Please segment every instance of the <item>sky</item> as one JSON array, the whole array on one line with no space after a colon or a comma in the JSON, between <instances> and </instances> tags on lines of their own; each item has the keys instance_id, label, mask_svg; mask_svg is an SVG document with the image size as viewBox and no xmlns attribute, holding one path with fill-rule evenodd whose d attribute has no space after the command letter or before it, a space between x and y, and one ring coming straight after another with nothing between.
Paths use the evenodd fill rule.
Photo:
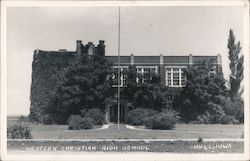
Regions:
<instances>
[{"instance_id":1,"label":"sky","mask_svg":"<svg viewBox=\"0 0 250 161\"><path fill-rule=\"evenodd\" d=\"M117 55L118 37L118 7L16 7L9 7L7 10L7 95L7 115L28 115L30 107L30 91L31 81L33 52L35 49L46 50L51 50L66 49L74 52L76 48L76 40L80 40L84 43L91 41L97 44L99 40L105 40L106 48L106 55ZM229 29L233 29L237 41L240 41L243 47L243 7L234 7L230 6L224 7L199 6L193 7L168 7L121 7L121 55L129 55L132 53L135 55L187 55L191 53L194 55L222 55L222 66L225 78L227 79L229 73L227 41L229 33Z\"/></svg>"}]
</instances>

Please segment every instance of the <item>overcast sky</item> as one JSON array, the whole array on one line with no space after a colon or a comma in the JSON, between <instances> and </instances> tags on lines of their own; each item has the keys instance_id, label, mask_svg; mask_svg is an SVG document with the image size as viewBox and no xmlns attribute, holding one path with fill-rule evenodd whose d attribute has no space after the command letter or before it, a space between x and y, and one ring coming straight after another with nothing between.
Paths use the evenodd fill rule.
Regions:
<instances>
[{"instance_id":1,"label":"overcast sky","mask_svg":"<svg viewBox=\"0 0 250 161\"><path fill-rule=\"evenodd\" d=\"M7 40L8 100L8 115L25 114L29 114L30 102L31 68L34 49L49 50L56 50L60 49L75 50L76 44L76 40L82 40L84 44L90 41L96 43L100 40L105 40L106 48L106 55L113 55L117 54L118 26L118 7L76 7L72 8L66 7L62 8L46 7L13 7L7 9ZM135 55L160 55L161 53L165 55L187 55L191 53L194 55L216 55L219 53L222 55L223 69L226 79L229 72L228 66L227 49L227 41L230 27L232 28L236 36L237 41L240 40L243 47L243 7L121 7L121 55L128 55L132 53Z\"/></svg>"}]
</instances>

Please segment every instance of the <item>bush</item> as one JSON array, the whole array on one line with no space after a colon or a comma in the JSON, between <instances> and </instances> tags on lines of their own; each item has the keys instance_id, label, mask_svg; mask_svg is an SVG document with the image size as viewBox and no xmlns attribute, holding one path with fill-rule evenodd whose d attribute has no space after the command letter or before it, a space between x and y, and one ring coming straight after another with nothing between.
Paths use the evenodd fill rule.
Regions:
<instances>
[{"instance_id":1,"label":"bush","mask_svg":"<svg viewBox=\"0 0 250 161\"><path fill-rule=\"evenodd\" d=\"M132 125L142 125L144 121L146 114L146 113L145 109L139 108L132 110L128 113L128 123Z\"/></svg>"},{"instance_id":2,"label":"bush","mask_svg":"<svg viewBox=\"0 0 250 161\"><path fill-rule=\"evenodd\" d=\"M229 100L225 101L225 105L224 109L226 114L232 116L241 123L244 123L244 100L241 98L235 98L234 100L228 99Z\"/></svg>"},{"instance_id":3,"label":"bush","mask_svg":"<svg viewBox=\"0 0 250 161\"><path fill-rule=\"evenodd\" d=\"M234 117L229 115L224 115L226 116L222 117L221 122L220 120L221 124L233 124L237 122Z\"/></svg>"},{"instance_id":4,"label":"bush","mask_svg":"<svg viewBox=\"0 0 250 161\"><path fill-rule=\"evenodd\" d=\"M93 120L93 124L96 125L102 125L104 124L105 116L104 111L103 113L100 109L92 108L94 109L89 109L87 112L82 114L84 118L92 118Z\"/></svg>"},{"instance_id":5,"label":"bush","mask_svg":"<svg viewBox=\"0 0 250 161\"><path fill-rule=\"evenodd\" d=\"M131 110L128 114L128 123L132 125L143 125L146 118L151 117L157 114L158 112L152 109L146 108L148 109L138 108L137 109Z\"/></svg>"},{"instance_id":6,"label":"bush","mask_svg":"<svg viewBox=\"0 0 250 161\"><path fill-rule=\"evenodd\" d=\"M73 130L88 129L92 129L94 126L93 121L94 123L93 119L88 117L84 118L83 118L79 115L71 115L68 120L69 125L68 128L69 130Z\"/></svg>"},{"instance_id":7,"label":"bush","mask_svg":"<svg viewBox=\"0 0 250 161\"><path fill-rule=\"evenodd\" d=\"M31 138L31 133L30 129L27 124L23 123L20 123L19 121L19 123L12 125L7 128L7 138L10 139L31 139L32 137Z\"/></svg>"},{"instance_id":8,"label":"bush","mask_svg":"<svg viewBox=\"0 0 250 161\"><path fill-rule=\"evenodd\" d=\"M179 118L175 111L171 110L166 110L158 114L151 117L147 118L144 122L145 127L151 129L156 129L169 130L174 128L175 126L175 125L179 119Z\"/></svg>"},{"instance_id":9,"label":"bush","mask_svg":"<svg viewBox=\"0 0 250 161\"><path fill-rule=\"evenodd\" d=\"M225 116L225 112L223 108L219 105L212 102L209 102L207 106L208 106L208 109L202 114L198 116L197 116L196 120L194 120L191 122L190 123L207 124L214 124L221 123L221 119Z\"/></svg>"},{"instance_id":10,"label":"bush","mask_svg":"<svg viewBox=\"0 0 250 161\"><path fill-rule=\"evenodd\" d=\"M225 116L225 112L222 106L218 104L211 102L209 102L208 105L208 112L210 116L210 122L208 123L213 124L215 124L220 123L221 119Z\"/></svg>"},{"instance_id":11,"label":"bush","mask_svg":"<svg viewBox=\"0 0 250 161\"><path fill-rule=\"evenodd\" d=\"M91 129L95 126L94 125L93 123L95 121L91 118L85 117L87 118L82 118L81 122L80 123L80 129Z\"/></svg>"},{"instance_id":12,"label":"bush","mask_svg":"<svg viewBox=\"0 0 250 161\"><path fill-rule=\"evenodd\" d=\"M196 118L197 119L190 122L190 123L195 124L209 124L210 122L210 115L207 111L205 114L200 115Z\"/></svg>"},{"instance_id":13,"label":"bush","mask_svg":"<svg viewBox=\"0 0 250 161\"><path fill-rule=\"evenodd\" d=\"M144 122L145 128L152 129L154 129L152 128L156 126L152 124L156 123L155 118L156 120L155 116L151 117L146 118Z\"/></svg>"},{"instance_id":14,"label":"bush","mask_svg":"<svg viewBox=\"0 0 250 161\"><path fill-rule=\"evenodd\" d=\"M147 117L151 117L157 114L158 112L158 111L151 109L147 108L146 110L145 108L146 116Z\"/></svg>"},{"instance_id":15,"label":"bush","mask_svg":"<svg viewBox=\"0 0 250 161\"><path fill-rule=\"evenodd\" d=\"M43 123L43 114L42 109L33 107L31 107L30 110L29 118L30 122L35 123Z\"/></svg>"},{"instance_id":16,"label":"bush","mask_svg":"<svg viewBox=\"0 0 250 161\"><path fill-rule=\"evenodd\" d=\"M80 115L71 115L68 119L67 121L69 125L68 129L71 130L75 130L80 129L80 125L82 118Z\"/></svg>"},{"instance_id":17,"label":"bush","mask_svg":"<svg viewBox=\"0 0 250 161\"><path fill-rule=\"evenodd\" d=\"M46 125L56 124L56 123L53 119L49 114L45 114L43 118L43 124Z\"/></svg>"}]
</instances>

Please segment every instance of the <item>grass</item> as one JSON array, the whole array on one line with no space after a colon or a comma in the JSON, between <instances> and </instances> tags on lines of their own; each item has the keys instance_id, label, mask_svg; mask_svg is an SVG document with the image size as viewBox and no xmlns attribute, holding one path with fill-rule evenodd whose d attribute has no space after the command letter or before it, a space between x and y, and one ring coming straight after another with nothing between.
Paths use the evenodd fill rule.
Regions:
<instances>
[{"instance_id":1,"label":"grass","mask_svg":"<svg viewBox=\"0 0 250 161\"><path fill-rule=\"evenodd\" d=\"M223 125L219 124L211 125L189 124L177 124L175 130L147 130L140 126L139 129L129 129L124 126L126 125L120 125L119 131L116 125L112 125L107 129L95 130L97 129L89 130L68 130L68 125L40 125L28 123L31 129L31 134L34 139L111 139L196 139L196 141L159 141L155 140L147 141L90 141L87 140L83 141L71 141L55 140L57 141L45 140L38 141L32 140L8 140L7 143L8 151L15 152L23 151L27 152L27 148L33 147L32 153L37 150L36 147L46 147L44 148L37 151L45 151L47 147L56 147L57 151L61 152L63 148L72 147L76 149L72 150L78 152L90 151L85 149L79 151L79 147L86 146L97 147L93 152L100 151L115 152L159 152L182 153L240 153L244 152L244 142L227 141L207 142L202 141L203 139L212 138L242 138L242 133L244 128L243 125ZM118 147L108 150L103 150L103 146ZM143 149L132 149L132 147L148 147ZM10 125L16 122L11 121L7 124Z\"/></svg>"},{"instance_id":2,"label":"grass","mask_svg":"<svg viewBox=\"0 0 250 161\"><path fill-rule=\"evenodd\" d=\"M34 139L115 139L119 138L124 139L197 139L201 136L203 139L210 138L242 138L242 133L244 128L242 124L240 125L228 125L216 124L212 125L188 124L177 124L175 130L143 130L129 129L122 125L118 131L117 125L110 125L109 129L95 130L68 130L68 125L47 125L33 124L29 123L29 127L31 128L31 134ZM12 122L8 122L8 125L13 124L13 120Z\"/></svg>"}]
</instances>

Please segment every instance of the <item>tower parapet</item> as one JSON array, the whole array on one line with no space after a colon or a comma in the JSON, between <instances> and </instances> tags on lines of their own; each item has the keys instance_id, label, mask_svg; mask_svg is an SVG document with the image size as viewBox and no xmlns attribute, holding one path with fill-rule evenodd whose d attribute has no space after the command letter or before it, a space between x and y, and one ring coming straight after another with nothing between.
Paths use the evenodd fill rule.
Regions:
<instances>
[{"instance_id":1,"label":"tower parapet","mask_svg":"<svg viewBox=\"0 0 250 161\"><path fill-rule=\"evenodd\" d=\"M81 40L77 40L76 43L76 53L78 56L82 55L86 55L88 57L92 56L96 54L98 54L102 56L105 56L105 43L104 45L105 41L104 40L100 40L98 45L96 47L92 42L88 42L85 46L83 45Z\"/></svg>"}]
</instances>

